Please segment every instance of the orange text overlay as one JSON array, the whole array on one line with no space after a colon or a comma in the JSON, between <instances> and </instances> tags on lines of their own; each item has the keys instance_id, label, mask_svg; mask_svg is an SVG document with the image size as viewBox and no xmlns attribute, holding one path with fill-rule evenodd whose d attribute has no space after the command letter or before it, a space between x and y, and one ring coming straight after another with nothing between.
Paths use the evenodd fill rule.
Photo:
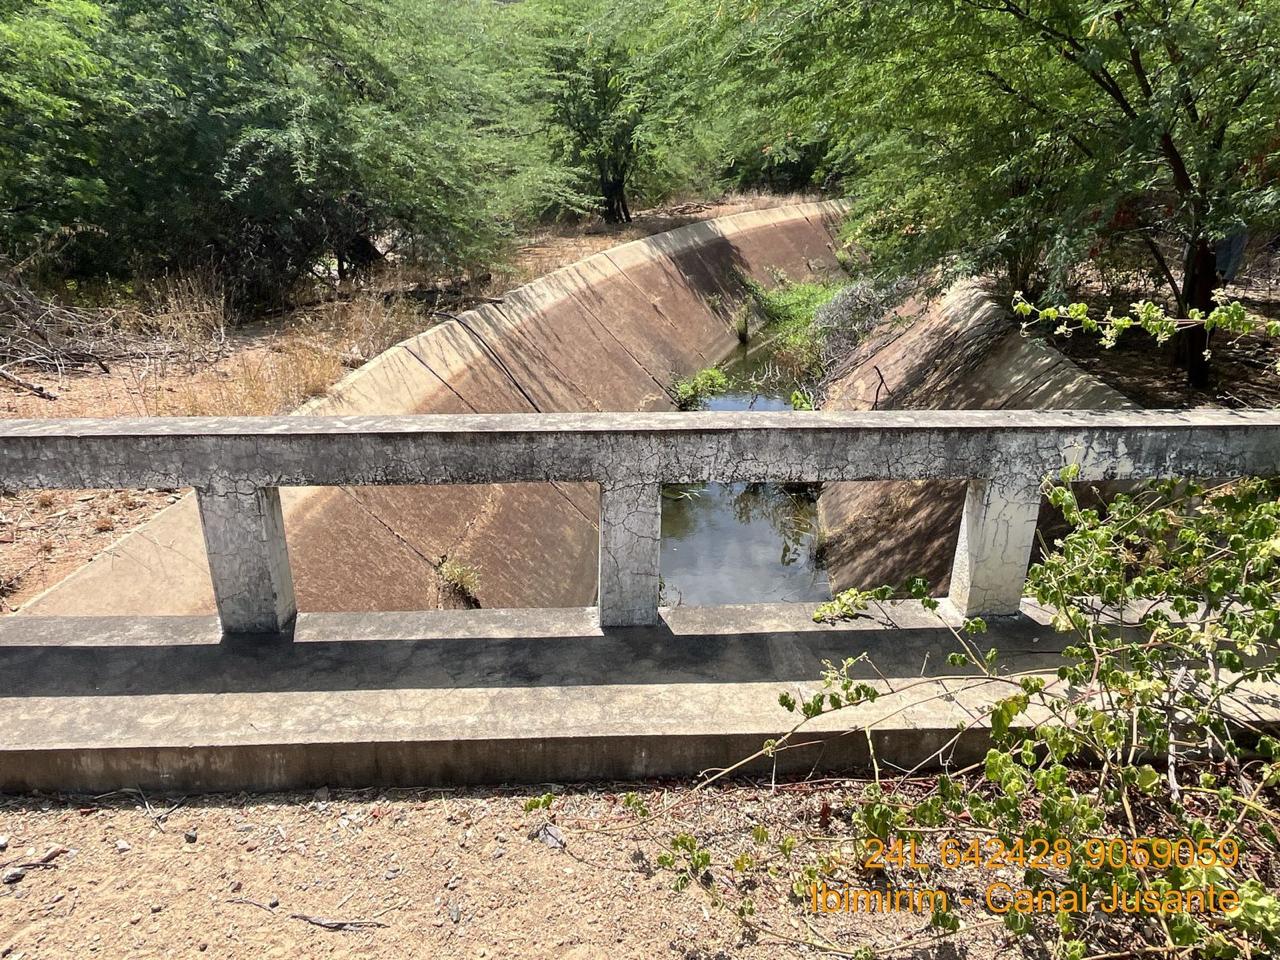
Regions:
<instances>
[{"instance_id":1,"label":"orange text overlay","mask_svg":"<svg viewBox=\"0 0 1280 960\"><path fill-rule=\"evenodd\" d=\"M1189 890L1170 890L1148 888L1126 891L1115 885L1095 890L1086 884L1054 890L1022 888L1003 882L995 882L986 886L981 898L951 895L946 890L908 886L875 889L814 883L809 888L808 909L814 913L910 913L929 914L948 911L953 905L982 906L994 914L1070 913L1079 914L1095 911L1111 914L1228 913L1240 907L1240 897L1236 891L1215 886Z\"/></svg>"},{"instance_id":2,"label":"orange text overlay","mask_svg":"<svg viewBox=\"0 0 1280 960\"><path fill-rule=\"evenodd\" d=\"M1240 859L1239 845L1233 838L1175 838L1091 838L1074 843L1065 839L1024 841L1020 839L1009 842L999 838L960 839L946 838L938 841L935 858L913 839L885 842L876 838L866 839L862 865L865 869L904 868L922 868L939 865L950 870L967 867L992 870L1010 867L1044 870L1069 868L1077 863L1096 868L1132 868L1145 869L1235 867Z\"/></svg>"}]
</instances>

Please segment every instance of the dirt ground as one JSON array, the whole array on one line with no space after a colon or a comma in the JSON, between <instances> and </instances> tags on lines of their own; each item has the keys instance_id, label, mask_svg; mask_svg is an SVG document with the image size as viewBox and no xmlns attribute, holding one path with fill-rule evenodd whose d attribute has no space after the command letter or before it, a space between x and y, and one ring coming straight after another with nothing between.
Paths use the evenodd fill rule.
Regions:
<instances>
[{"instance_id":1,"label":"dirt ground","mask_svg":"<svg viewBox=\"0 0 1280 960\"><path fill-rule=\"evenodd\" d=\"M96 368L67 371L55 379L39 378L58 397L53 402L0 382L0 419L228 415L262 415L286 412L319 395L349 371L390 346L440 321L406 301L389 304L379 295L388 284L405 281L395 275L377 278L364 296L226 330L225 341L212 348L207 340L183 344L138 361L112 364L108 373ZM0 497L0 615L15 612L170 503L177 491L115 491L34 492ZM474 297L493 297L553 270L616 245L700 220L815 198L749 194L711 202L689 202L638 213L630 225L559 225L541 230L524 240L509 261L470 294Z\"/></svg>"},{"instance_id":2,"label":"dirt ground","mask_svg":"<svg viewBox=\"0 0 1280 960\"><path fill-rule=\"evenodd\" d=\"M662 822L642 824L623 806L623 791L636 790L656 810L674 784L541 786L532 790L315 792L257 796L188 798L167 816L180 797L0 798L0 838L8 837L0 864L28 863L65 848L46 868L29 868L22 880L0 886L0 957L10 960L37 958L267 957L622 958L716 960L825 955L813 942L872 949L876 955L989 959L1015 942L978 907L959 912L972 925L959 940L940 948L926 913L814 915L791 892L788 871L748 891L757 911L746 927L704 889L674 890L674 874L655 865L660 844L681 830L693 831L716 851L716 865L754 844L749 831L763 823L772 839L817 831L823 797L840 785L741 783L710 791ZM556 793L549 810L524 811L525 801L547 789ZM530 836L554 821L560 836ZM882 875L865 881L882 889L894 881Z\"/></svg>"}]
</instances>

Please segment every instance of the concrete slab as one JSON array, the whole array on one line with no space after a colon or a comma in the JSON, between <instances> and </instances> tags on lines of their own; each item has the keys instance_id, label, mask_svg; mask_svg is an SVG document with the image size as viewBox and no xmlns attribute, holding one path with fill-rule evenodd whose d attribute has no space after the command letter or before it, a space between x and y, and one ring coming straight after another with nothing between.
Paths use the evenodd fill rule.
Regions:
<instances>
[{"instance_id":1,"label":"concrete slab","mask_svg":"<svg viewBox=\"0 0 1280 960\"><path fill-rule=\"evenodd\" d=\"M689 375L719 359L722 353L705 354L704 349L720 350L720 341L710 344L684 342L677 335L676 327L645 298L638 297L630 279L614 269L608 259L601 255L589 258L558 272L556 276L570 296L592 315L617 342L650 376L657 388L651 405L642 409L672 409L674 405L666 389L676 377Z\"/></svg>"},{"instance_id":2,"label":"concrete slab","mask_svg":"<svg viewBox=\"0 0 1280 960\"><path fill-rule=\"evenodd\" d=\"M830 385L824 409L885 409L1135 409L1131 402L1041 341L1023 336L1013 315L975 283L961 283L933 302L910 302L880 323L856 348ZM825 557L834 590L902 584L911 577L924 577L938 595L951 587L952 560L960 528L965 483L890 482L825 484L819 503ZM1045 505L1040 512L1039 526L1051 541L1061 519Z\"/></svg>"},{"instance_id":3,"label":"concrete slab","mask_svg":"<svg viewBox=\"0 0 1280 960\"><path fill-rule=\"evenodd\" d=\"M944 660L955 640L942 622L913 603L887 605L884 614L833 627L812 623L810 604L667 609L659 627L600 630L591 609L299 615L294 642L220 640L213 618L13 618L0 624L0 710L8 721L0 731L0 790L102 791L125 786L170 790L254 790L329 785L420 785L645 777L691 773L743 759L795 721L776 704L779 692L813 692L824 662L871 651L884 678L865 672L884 691L877 703L825 719L801 740L813 745L779 754L779 770L846 769L868 761L868 742L899 764L915 763L948 744L984 702L1007 691L1005 685L956 677ZM1026 606L1024 616L994 622L983 642L1017 655L1024 670L1053 671L1061 644L1042 611ZM983 751L984 731L974 727L945 751L948 758L967 763Z\"/></svg>"}]
</instances>

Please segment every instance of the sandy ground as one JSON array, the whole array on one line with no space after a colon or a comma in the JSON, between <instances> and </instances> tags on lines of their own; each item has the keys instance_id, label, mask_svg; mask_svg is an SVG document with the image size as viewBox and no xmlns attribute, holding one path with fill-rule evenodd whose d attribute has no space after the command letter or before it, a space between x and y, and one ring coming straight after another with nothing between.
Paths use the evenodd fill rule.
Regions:
<instances>
[{"instance_id":1,"label":"sandy ground","mask_svg":"<svg viewBox=\"0 0 1280 960\"><path fill-rule=\"evenodd\" d=\"M746 891L757 908L750 929L711 898L717 890L735 904L743 894L715 882L710 890L673 890L673 873L655 866L661 844L679 831L692 830L715 851L715 874L732 875L720 865L744 849L766 852L782 836L815 831L833 785L740 783L711 791L663 822L641 824L623 807L621 790L637 790L656 810L673 784L554 787L460 792L375 791L190 798L166 817L161 816L182 798L122 796L103 798L0 798L0 836L9 838L0 863L26 863L63 848L47 868L30 868L20 881L0 886L0 958L216 957L673 958L696 960L823 955L805 942L820 939L889 956L990 958L1014 941L978 908L962 912L972 925L961 939L941 947L926 915L813 915L791 894L788 864L779 856L778 876ZM544 789L557 791L550 809L525 813L524 801ZM530 834L554 820L564 848ZM772 837L763 847L749 837L756 824L764 824ZM314 921L368 922L330 930ZM883 887L892 879L867 875L868 885Z\"/></svg>"}]
</instances>

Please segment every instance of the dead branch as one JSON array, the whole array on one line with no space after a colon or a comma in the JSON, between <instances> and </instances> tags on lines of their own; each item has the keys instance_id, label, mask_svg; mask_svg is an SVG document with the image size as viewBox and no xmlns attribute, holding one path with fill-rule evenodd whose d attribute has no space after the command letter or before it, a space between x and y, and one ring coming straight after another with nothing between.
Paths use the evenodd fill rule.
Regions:
<instances>
[{"instance_id":1,"label":"dead branch","mask_svg":"<svg viewBox=\"0 0 1280 960\"><path fill-rule=\"evenodd\" d=\"M162 326L155 330L148 326L167 317L163 311L156 316L138 315L122 310L68 306L42 297L30 289L15 271L0 261L0 380L49 400L56 400L58 395L45 386L11 372L15 368L45 372L61 377L68 369L94 367L109 374L109 363L136 360L192 352L194 348L181 346L181 340ZM208 338L202 334L199 348L208 360L220 356L225 345L220 316L197 318L210 327Z\"/></svg>"},{"instance_id":2,"label":"dead branch","mask_svg":"<svg viewBox=\"0 0 1280 960\"><path fill-rule=\"evenodd\" d=\"M0 367L0 378L9 383L26 390L41 398L53 401L58 399L57 395L51 392L41 385L19 378Z\"/></svg>"}]
</instances>

